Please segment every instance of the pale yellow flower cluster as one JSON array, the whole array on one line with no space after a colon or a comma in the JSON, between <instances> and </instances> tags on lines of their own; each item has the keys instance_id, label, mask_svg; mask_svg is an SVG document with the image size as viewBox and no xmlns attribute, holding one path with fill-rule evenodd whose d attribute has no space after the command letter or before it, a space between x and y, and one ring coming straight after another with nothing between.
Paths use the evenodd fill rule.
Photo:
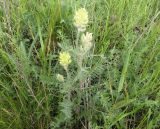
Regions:
<instances>
[{"instance_id":1,"label":"pale yellow flower cluster","mask_svg":"<svg viewBox=\"0 0 160 129\"><path fill-rule=\"evenodd\" d=\"M92 37L92 33L86 32L86 34L83 34L81 38L82 46L85 52L89 51L90 50L92 46L92 42L93 38Z\"/></svg>"},{"instance_id":2,"label":"pale yellow flower cluster","mask_svg":"<svg viewBox=\"0 0 160 129\"><path fill-rule=\"evenodd\" d=\"M60 52L59 57L59 62L62 67L63 65L63 68L67 71L68 70L68 66L71 62L71 57L69 53L67 52ZM64 76L60 74L56 74L58 75L56 77L59 82L64 82Z\"/></svg>"},{"instance_id":3,"label":"pale yellow flower cluster","mask_svg":"<svg viewBox=\"0 0 160 129\"><path fill-rule=\"evenodd\" d=\"M74 21L74 25L77 27L78 31L83 32L85 31L88 23L89 22L88 13L85 8L81 8L79 9L75 12ZM81 39L82 46L81 49L82 50L85 52L89 51L91 48L93 44L92 45L92 41L93 37L92 39L92 33L86 32L86 34L82 34Z\"/></svg>"},{"instance_id":4,"label":"pale yellow flower cluster","mask_svg":"<svg viewBox=\"0 0 160 129\"><path fill-rule=\"evenodd\" d=\"M88 23L88 13L85 8L82 8L78 9L75 13L74 18L74 22L75 28L76 26L78 30L81 31L85 31Z\"/></svg>"},{"instance_id":5,"label":"pale yellow flower cluster","mask_svg":"<svg viewBox=\"0 0 160 129\"><path fill-rule=\"evenodd\" d=\"M68 66L71 62L71 57L69 53L67 52L60 52L59 59L60 65L64 67L65 70L67 70Z\"/></svg>"}]
</instances>

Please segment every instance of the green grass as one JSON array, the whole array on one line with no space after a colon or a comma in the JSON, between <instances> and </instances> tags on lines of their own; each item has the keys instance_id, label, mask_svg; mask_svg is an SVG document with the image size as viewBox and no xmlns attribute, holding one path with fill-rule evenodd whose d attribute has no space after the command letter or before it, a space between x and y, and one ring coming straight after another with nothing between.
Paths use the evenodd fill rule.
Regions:
<instances>
[{"instance_id":1,"label":"green grass","mask_svg":"<svg viewBox=\"0 0 160 129\"><path fill-rule=\"evenodd\" d=\"M160 129L160 33L160 0L64 0L1 0L0 3L0 128L5 129ZM72 48L74 42L76 38L76 28L74 27L73 20L75 10L84 6L89 14L89 25L86 31L93 32L94 46L91 53L85 58L82 70L77 67L77 55L78 50ZM59 51L70 51L72 57L72 61L67 74L59 64L58 59ZM56 78L57 73L63 74L66 78L64 83L59 82ZM79 88L83 81L85 86L84 90Z\"/></svg>"}]
</instances>

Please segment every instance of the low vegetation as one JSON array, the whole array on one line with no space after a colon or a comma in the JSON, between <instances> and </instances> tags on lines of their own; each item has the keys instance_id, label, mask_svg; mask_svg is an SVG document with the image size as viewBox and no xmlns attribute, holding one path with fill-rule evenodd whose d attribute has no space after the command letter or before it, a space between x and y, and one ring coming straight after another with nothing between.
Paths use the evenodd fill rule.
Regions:
<instances>
[{"instance_id":1,"label":"low vegetation","mask_svg":"<svg viewBox=\"0 0 160 129\"><path fill-rule=\"evenodd\" d=\"M160 30L160 0L1 0L0 3L0 128L3 129L160 129Z\"/></svg>"}]
</instances>

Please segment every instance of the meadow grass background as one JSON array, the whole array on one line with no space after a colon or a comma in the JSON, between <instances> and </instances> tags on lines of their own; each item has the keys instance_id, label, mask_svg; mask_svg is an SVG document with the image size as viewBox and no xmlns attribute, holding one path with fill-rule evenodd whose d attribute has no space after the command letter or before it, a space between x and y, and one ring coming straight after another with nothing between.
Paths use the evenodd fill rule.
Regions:
<instances>
[{"instance_id":1,"label":"meadow grass background","mask_svg":"<svg viewBox=\"0 0 160 129\"><path fill-rule=\"evenodd\" d=\"M1 0L0 3L0 129L159 129L160 127L160 0ZM94 57L89 59L87 64L91 64L91 69L85 70L90 74L76 73L76 67L74 63L70 66L70 72L72 76L63 84L57 81L56 76L57 73L64 73L58 62L58 53L64 49L69 49L76 37L76 30L73 24L73 18L75 10L84 6L89 14L89 25L87 30L93 33L94 41ZM77 80L82 78L90 79L89 86L82 92L79 88ZM70 101L66 99L67 92L72 92L72 97ZM84 102L87 98L88 105L86 107Z\"/></svg>"}]
</instances>

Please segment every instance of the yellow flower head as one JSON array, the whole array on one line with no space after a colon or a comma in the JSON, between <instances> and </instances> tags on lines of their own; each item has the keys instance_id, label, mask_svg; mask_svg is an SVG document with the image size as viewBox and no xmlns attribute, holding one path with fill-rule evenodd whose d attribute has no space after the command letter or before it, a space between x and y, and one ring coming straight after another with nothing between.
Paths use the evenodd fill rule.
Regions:
<instances>
[{"instance_id":1,"label":"yellow flower head","mask_svg":"<svg viewBox=\"0 0 160 129\"><path fill-rule=\"evenodd\" d=\"M65 68L63 69L67 69L69 64L71 63L71 57L69 53L67 52L60 52L59 59L60 64Z\"/></svg>"},{"instance_id":2,"label":"yellow flower head","mask_svg":"<svg viewBox=\"0 0 160 129\"><path fill-rule=\"evenodd\" d=\"M84 50L87 51L89 51L91 48L93 44L92 43L93 38L92 37L92 33L86 32L86 34L83 34L81 38L82 45Z\"/></svg>"},{"instance_id":3,"label":"yellow flower head","mask_svg":"<svg viewBox=\"0 0 160 129\"><path fill-rule=\"evenodd\" d=\"M74 19L74 25L80 30L85 30L88 23L88 13L85 8L81 8L79 9L75 12Z\"/></svg>"},{"instance_id":4,"label":"yellow flower head","mask_svg":"<svg viewBox=\"0 0 160 129\"><path fill-rule=\"evenodd\" d=\"M57 74L57 80L61 82L64 82L64 78L63 75L59 74Z\"/></svg>"}]
</instances>

